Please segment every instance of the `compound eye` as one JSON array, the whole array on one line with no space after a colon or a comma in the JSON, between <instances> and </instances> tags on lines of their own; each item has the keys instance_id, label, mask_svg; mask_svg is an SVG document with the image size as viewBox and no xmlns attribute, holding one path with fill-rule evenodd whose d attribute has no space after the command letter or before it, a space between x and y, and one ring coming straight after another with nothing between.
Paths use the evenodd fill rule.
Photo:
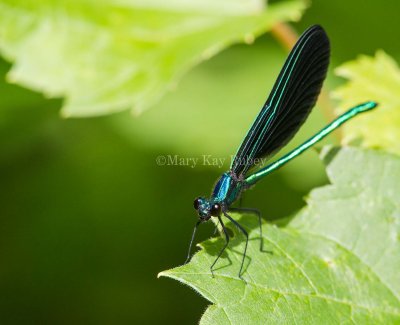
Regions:
<instances>
[{"instance_id":1,"label":"compound eye","mask_svg":"<svg viewBox=\"0 0 400 325\"><path fill-rule=\"evenodd\" d=\"M221 213L221 208L220 204L215 204L211 207L210 212L210 214L213 216L219 216Z\"/></svg>"},{"instance_id":2,"label":"compound eye","mask_svg":"<svg viewBox=\"0 0 400 325\"><path fill-rule=\"evenodd\" d=\"M201 202L201 199L200 198L196 198L193 203L194 209L197 210L198 210Z\"/></svg>"}]
</instances>

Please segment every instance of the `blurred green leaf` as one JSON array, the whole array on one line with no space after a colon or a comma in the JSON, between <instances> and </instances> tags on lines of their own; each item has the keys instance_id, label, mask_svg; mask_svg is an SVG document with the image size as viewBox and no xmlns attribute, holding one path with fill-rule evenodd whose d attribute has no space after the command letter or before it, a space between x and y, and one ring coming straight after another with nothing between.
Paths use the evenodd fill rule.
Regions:
<instances>
[{"instance_id":1,"label":"blurred green leaf","mask_svg":"<svg viewBox=\"0 0 400 325\"><path fill-rule=\"evenodd\" d=\"M368 100L372 100L379 103L379 107L372 112L359 117L356 121L348 123L343 127L343 132L344 136L343 141L346 144L356 140L361 140L364 147L377 148L383 148L390 152L400 154L400 98L398 94L400 87L400 71L398 65L393 58L382 51L377 51L375 57L361 56L356 60L348 62L340 66L336 70L336 74L350 80L345 85L338 88L333 94L341 100L341 105L340 112L342 112L355 104Z\"/></svg>"},{"instance_id":2,"label":"blurred green leaf","mask_svg":"<svg viewBox=\"0 0 400 325\"><path fill-rule=\"evenodd\" d=\"M244 276L246 283L237 277L244 245L243 238L236 229L229 248L217 265L215 279L211 277L209 268L223 244L223 238L209 240L201 244L202 250L195 255L189 264L159 274L176 279L192 287L215 305L209 307L203 316L200 324L251 324L302 323L325 324L353 323L362 324L392 324L400 322L400 239L400 208L397 195L400 191L400 158L385 153L352 148L344 148L334 155L328 155L330 160L327 171L332 184L312 191L306 208L301 212L284 228L268 225L263 226L264 252L259 252L259 238L255 217L243 216L239 222L251 231Z\"/></svg>"},{"instance_id":3,"label":"blurred green leaf","mask_svg":"<svg viewBox=\"0 0 400 325\"><path fill-rule=\"evenodd\" d=\"M131 108L139 113L160 99L167 89L173 87L177 81L189 68L235 42L252 42L256 36L271 28L276 22L299 19L306 5L300 0L292 0L270 5L266 9L263 0L241 1L209 1L198 0L186 1L178 0L166 2L161 0L143 1L139 0L129 1L111 0L99 2L87 1L73 2L0 0L0 48L3 56L15 63L8 75L8 80L45 93L48 97L66 97L62 112L64 116L88 116L105 114Z\"/></svg>"}]
</instances>

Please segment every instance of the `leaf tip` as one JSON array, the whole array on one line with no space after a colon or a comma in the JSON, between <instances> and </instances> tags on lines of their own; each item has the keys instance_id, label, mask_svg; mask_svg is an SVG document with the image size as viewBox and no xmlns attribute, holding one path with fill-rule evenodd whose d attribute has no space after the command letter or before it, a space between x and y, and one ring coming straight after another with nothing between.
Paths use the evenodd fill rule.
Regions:
<instances>
[{"instance_id":1,"label":"leaf tip","mask_svg":"<svg viewBox=\"0 0 400 325\"><path fill-rule=\"evenodd\" d=\"M162 277L170 278L174 278L174 274L173 269L169 270L166 270L162 271L157 274L157 279L161 278Z\"/></svg>"},{"instance_id":2,"label":"leaf tip","mask_svg":"<svg viewBox=\"0 0 400 325\"><path fill-rule=\"evenodd\" d=\"M336 147L332 145L328 145L321 148L319 155L320 155L320 159L323 161L325 165L329 165L339 151L340 149L340 147Z\"/></svg>"},{"instance_id":3,"label":"leaf tip","mask_svg":"<svg viewBox=\"0 0 400 325\"><path fill-rule=\"evenodd\" d=\"M157 274L157 277L158 279L162 277L172 278L176 278L175 274L174 276L174 270L177 268L173 268L171 269L162 271Z\"/></svg>"},{"instance_id":4,"label":"leaf tip","mask_svg":"<svg viewBox=\"0 0 400 325\"><path fill-rule=\"evenodd\" d=\"M169 271L162 271L158 273L157 276L158 280L160 277L166 277L167 276L167 272Z\"/></svg>"}]
</instances>

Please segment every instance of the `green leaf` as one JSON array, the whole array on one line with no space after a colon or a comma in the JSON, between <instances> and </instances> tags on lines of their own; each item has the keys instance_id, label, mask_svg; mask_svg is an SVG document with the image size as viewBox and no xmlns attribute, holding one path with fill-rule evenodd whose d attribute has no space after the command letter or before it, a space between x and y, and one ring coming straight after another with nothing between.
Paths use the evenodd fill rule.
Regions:
<instances>
[{"instance_id":1,"label":"green leaf","mask_svg":"<svg viewBox=\"0 0 400 325\"><path fill-rule=\"evenodd\" d=\"M235 42L251 42L257 36L271 28L276 22L299 19L306 5L300 0L292 0L270 5L266 9L263 0L240 1L183 0L167 1L156 0L148 1L136 0L130 1L110 0L97 2L83 1L64 2L45 0L0 0L0 52L14 64L8 76L9 80L45 93L48 97L66 97L62 113L66 116L88 116L105 114L131 108L139 113L160 99L165 92L176 84L178 80L189 68Z\"/></svg>"},{"instance_id":2,"label":"green leaf","mask_svg":"<svg viewBox=\"0 0 400 325\"><path fill-rule=\"evenodd\" d=\"M212 303L203 316L200 324L337 324L341 323L372 324L392 324L400 322L400 209L398 197L400 190L400 158L386 153L345 147L335 155L329 155L330 161L327 170L331 184L312 191L307 201L308 205L284 228L263 224L264 250L260 252L256 218L249 216L242 216L239 221L250 233L248 256L245 263L244 282L237 277L244 245L243 237L229 224L235 234L229 248L218 263L214 279L211 275L209 268L223 244L223 238L211 239L201 244L202 250L195 255L189 264L159 274L176 279L192 287Z\"/></svg>"},{"instance_id":3,"label":"green leaf","mask_svg":"<svg viewBox=\"0 0 400 325\"><path fill-rule=\"evenodd\" d=\"M397 95L400 88L400 71L398 65L393 58L382 51L377 51L375 57L361 56L356 60L345 63L336 69L336 74L350 80L349 82L335 91L334 95L341 100L341 105L340 112L358 103L368 100L372 100L379 103L379 107L372 112L365 114L357 118L357 120L346 124L343 128L344 137L343 142L347 144L353 141L360 139L364 147L375 148L383 148L387 151L394 153L400 154L400 97Z\"/></svg>"}]
</instances>

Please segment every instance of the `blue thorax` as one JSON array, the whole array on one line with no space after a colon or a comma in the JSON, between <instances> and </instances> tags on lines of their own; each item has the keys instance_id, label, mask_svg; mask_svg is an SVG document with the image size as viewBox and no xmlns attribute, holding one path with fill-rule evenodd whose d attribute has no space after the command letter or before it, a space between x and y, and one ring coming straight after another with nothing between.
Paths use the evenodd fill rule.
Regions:
<instances>
[{"instance_id":1,"label":"blue thorax","mask_svg":"<svg viewBox=\"0 0 400 325\"><path fill-rule=\"evenodd\" d=\"M212 198L213 202L221 203L223 202L228 205L229 205L236 200L240 192L240 186L232 178L231 174L227 172L220 177L215 186L212 194Z\"/></svg>"}]
</instances>

